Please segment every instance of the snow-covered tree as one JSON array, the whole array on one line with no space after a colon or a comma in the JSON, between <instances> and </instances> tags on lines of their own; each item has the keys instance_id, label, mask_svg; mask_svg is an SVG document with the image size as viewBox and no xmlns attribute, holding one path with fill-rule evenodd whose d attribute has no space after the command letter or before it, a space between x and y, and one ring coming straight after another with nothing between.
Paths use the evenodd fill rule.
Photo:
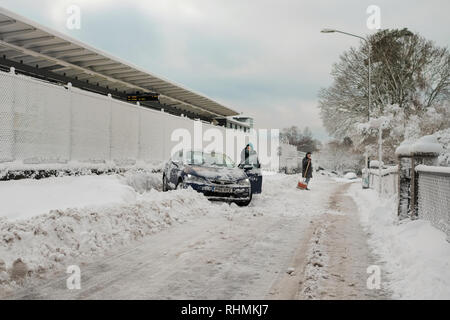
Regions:
<instances>
[{"instance_id":1,"label":"snow-covered tree","mask_svg":"<svg viewBox=\"0 0 450 320\"><path fill-rule=\"evenodd\" d=\"M331 171L335 171L342 174L347 170L358 172L363 167L364 163L364 157L360 154L354 151L352 142L348 137L342 141L334 140L324 144L320 149L316 156L314 157L317 161L318 165L323 168Z\"/></svg>"},{"instance_id":2,"label":"snow-covered tree","mask_svg":"<svg viewBox=\"0 0 450 320\"><path fill-rule=\"evenodd\" d=\"M313 138L313 134L309 127L305 127L302 132L297 126L290 126L292 127L282 129L281 134L281 138L288 143L296 146L298 151L308 152L313 152L317 150L320 143L319 141Z\"/></svg>"},{"instance_id":3,"label":"snow-covered tree","mask_svg":"<svg viewBox=\"0 0 450 320\"><path fill-rule=\"evenodd\" d=\"M332 71L334 82L329 88L322 89L319 95L322 121L330 134L339 140L349 136L359 151L369 151L372 155L376 153L377 129L368 127L368 118L386 117L388 122L383 134L385 155L389 158L393 157L395 147L405 139L432 133L450 127L450 54L448 49L439 47L417 34L412 33L406 29L400 30L382 30L368 38L368 43L361 43L359 48L351 48L342 54L339 62L334 65ZM368 102L368 44L371 49L372 80L370 89L372 100L369 111Z\"/></svg>"}]
</instances>

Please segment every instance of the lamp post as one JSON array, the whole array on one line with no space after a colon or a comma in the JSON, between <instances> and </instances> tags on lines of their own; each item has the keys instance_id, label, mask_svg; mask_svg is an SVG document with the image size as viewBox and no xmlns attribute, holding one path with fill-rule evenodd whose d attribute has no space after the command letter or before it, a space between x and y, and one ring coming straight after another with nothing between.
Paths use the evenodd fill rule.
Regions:
<instances>
[{"instance_id":1,"label":"lamp post","mask_svg":"<svg viewBox=\"0 0 450 320\"><path fill-rule=\"evenodd\" d=\"M378 148L379 146L378 155L379 160L378 168L379 178L379 182L378 191L380 196L382 196L383 191L382 178L382 156L383 158L382 149L382 145L383 141L382 136L383 128L386 122L386 121L385 117L381 117L377 119L372 119L369 124L371 128L378 128Z\"/></svg>"},{"instance_id":2,"label":"lamp post","mask_svg":"<svg viewBox=\"0 0 450 320\"><path fill-rule=\"evenodd\" d=\"M321 33L339 33L350 36L358 38L362 40L367 44L368 48L368 122L370 122L371 100L371 47L370 43L366 38L350 33L334 29L333 29L326 28L321 30ZM379 136L379 143L380 147L379 154L379 159L381 163L381 139ZM369 170L369 164L367 159L366 162L366 170ZM380 192L382 187L380 182ZM380 133L381 131L382 130L380 126ZM381 181L381 176L380 177L380 181ZM380 173L381 174L381 170Z\"/></svg>"},{"instance_id":3,"label":"lamp post","mask_svg":"<svg viewBox=\"0 0 450 320\"><path fill-rule=\"evenodd\" d=\"M321 30L321 33L339 33L358 38L362 40L367 43L368 49L368 100L368 121L370 121L370 117L371 97L371 47L369 41L365 38L364 37L338 30L325 28Z\"/></svg>"}]
</instances>

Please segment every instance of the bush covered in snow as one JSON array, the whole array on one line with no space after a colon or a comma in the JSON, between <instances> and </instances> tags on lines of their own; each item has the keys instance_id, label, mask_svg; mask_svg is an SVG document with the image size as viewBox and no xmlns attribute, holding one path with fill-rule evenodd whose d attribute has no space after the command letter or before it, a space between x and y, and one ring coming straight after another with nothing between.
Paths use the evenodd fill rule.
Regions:
<instances>
[{"instance_id":1,"label":"bush covered in snow","mask_svg":"<svg viewBox=\"0 0 450 320\"><path fill-rule=\"evenodd\" d=\"M439 157L439 162L441 166L450 166L450 128L447 128L447 129L436 132L434 135L442 146L443 148Z\"/></svg>"},{"instance_id":2,"label":"bush covered in snow","mask_svg":"<svg viewBox=\"0 0 450 320\"><path fill-rule=\"evenodd\" d=\"M318 166L328 170L338 172L344 174L346 170L351 171L358 172L363 165L364 159L363 155L353 150L352 142L344 139L342 142L335 140L329 142L321 146L320 150L316 157Z\"/></svg>"}]
</instances>

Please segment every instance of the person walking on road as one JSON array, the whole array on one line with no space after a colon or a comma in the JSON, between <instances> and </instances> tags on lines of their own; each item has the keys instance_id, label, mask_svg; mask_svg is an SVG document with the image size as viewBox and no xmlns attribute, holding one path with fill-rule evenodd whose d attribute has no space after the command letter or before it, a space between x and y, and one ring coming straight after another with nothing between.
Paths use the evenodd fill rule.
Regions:
<instances>
[{"instance_id":1,"label":"person walking on road","mask_svg":"<svg viewBox=\"0 0 450 320\"><path fill-rule=\"evenodd\" d=\"M313 167L312 166L311 152L307 152L307 153L305 156L302 161L302 177L305 178L305 184L308 186L310 179L313 177L312 174ZM310 190L307 186L306 189L306 190Z\"/></svg>"}]
</instances>

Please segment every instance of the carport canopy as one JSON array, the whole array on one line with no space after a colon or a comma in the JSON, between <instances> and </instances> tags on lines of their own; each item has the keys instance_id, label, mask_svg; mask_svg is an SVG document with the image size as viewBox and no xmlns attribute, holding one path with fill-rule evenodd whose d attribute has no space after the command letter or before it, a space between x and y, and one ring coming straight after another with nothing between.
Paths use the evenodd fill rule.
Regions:
<instances>
[{"instance_id":1,"label":"carport canopy","mask_svg":"<svg viewBox=\"0 0 450 320\"><path fill-rule=\"evenodd\" d=\"M0 7L0 55L3 66L18 64L32 68L46 75L57 75L69 79L73 79L123 94L150 93L157 93L161 103L207 119L212 119L219 116L231 116L238 115L238 113L222 104L173 82L150 73L130 63L110 55L61 33L54 31Z\"/></svg>"}]
</instances>

